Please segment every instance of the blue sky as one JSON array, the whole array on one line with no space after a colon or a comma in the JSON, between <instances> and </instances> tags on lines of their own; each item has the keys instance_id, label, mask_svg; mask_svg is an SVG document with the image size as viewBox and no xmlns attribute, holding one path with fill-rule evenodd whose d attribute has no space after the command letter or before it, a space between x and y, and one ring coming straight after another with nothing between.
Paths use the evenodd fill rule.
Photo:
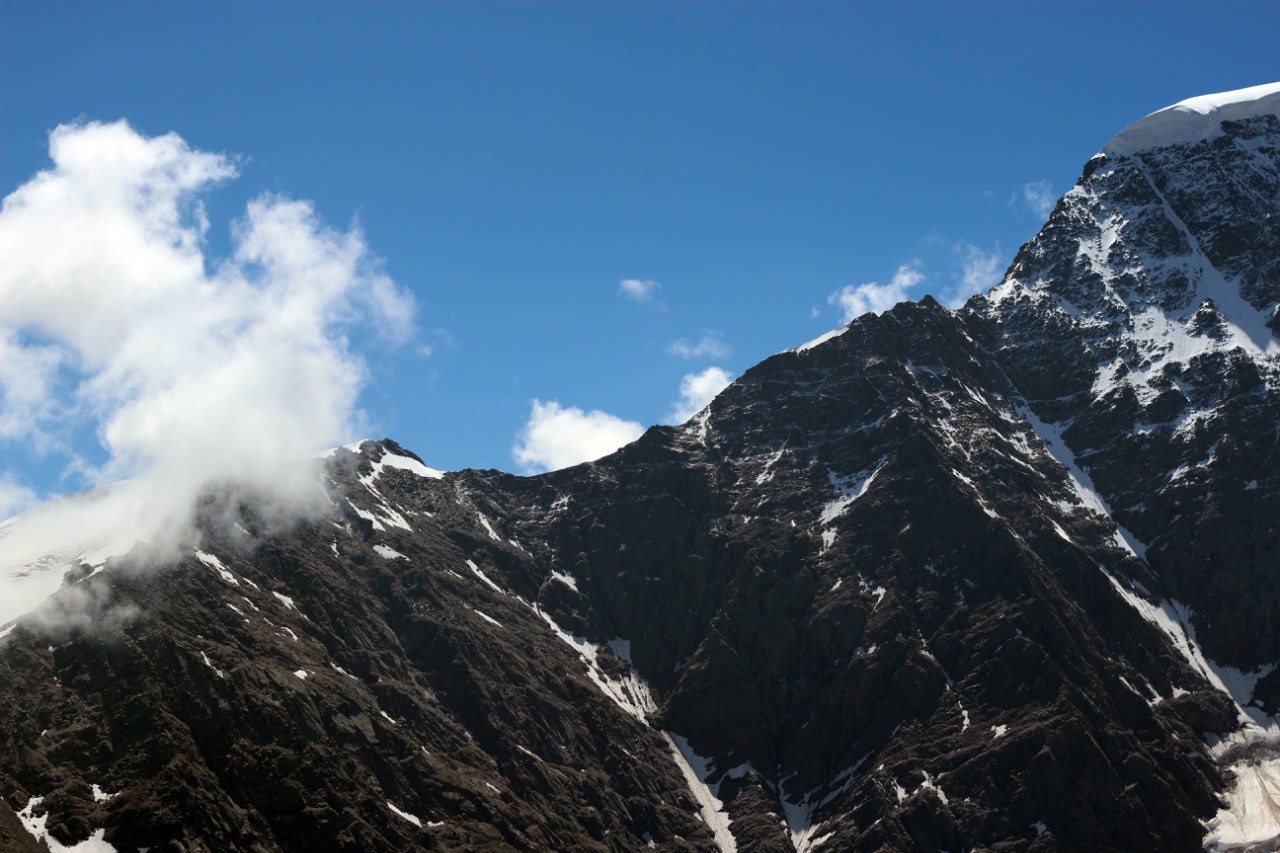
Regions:
<instances>
[{"instance_id":1,"label":"blue sky","mask_svg":"<svg viewBox=\"0 0 1280 853\"><path fill-rule=\"evenodd\" d=\"M394 344L365 324L348 332L368 371L359 402L369 435L394 437L438 468L521 468L512 451L537 399L646 425L672 417L683 378L717 366L731 375L841 323L841 288L897 280L909 295L948 297L979 282L993 285L1014 252L1040 226L1044 204L1071 186L1085 161L1126 124L1177 99L1280 80L1275 48L1280 8L1272 3L58 3L5 1L0 7L0 186L6 195L49 166L48 132L63 122L125 120L144 137L176 132L194 149L231 155L240 174L206 193L208 264L232 250L231 224L263 192L305 199L337 230L357 222L382 271L416 299L416 335ZM91 418L76 427L73 446L33 453L23 436L0 444L0 476L44 495L87 485L69 459L103 460ZM657 283L646 301L629 298L618 286L626 279Z\"/></svg>"}]
</instances>

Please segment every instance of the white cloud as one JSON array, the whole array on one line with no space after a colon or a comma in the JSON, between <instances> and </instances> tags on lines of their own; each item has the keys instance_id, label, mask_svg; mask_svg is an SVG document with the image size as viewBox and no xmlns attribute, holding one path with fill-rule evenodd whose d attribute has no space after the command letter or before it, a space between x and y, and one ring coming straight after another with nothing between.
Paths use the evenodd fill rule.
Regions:
<instances>
[{"instance_id":1,"label":"white cloud","mask_svg":"<svg viewBox=\"0 0 1280 853\"><path fill-rule=\"evenodd\" d=\"M1022 190L1023 201L1027 209L1039 219L1044 220L1048 218L1052 211L1056 200L1052 192L1051 185L1046 181L1036 181L1025 184Z\"/></svg>"},{"instance_id":2,"label":"white cloud","mask_svg":"<svg viewBox=\"0 0 1280 853\"><path fill-rule=\"evenodd\" d=\"M727 358L731 352L731 347L721 339L718 332L708 330L697 342L691 342L684 338L680 338L669 345L668 352L686 360L702 358L713 359L720 359Z\"/></svg>"},{"instance_id":3,"label":"white cloud","mask_svg":"<svg viewBox=\"0 0 1280 853\"><path fill-rule=\"evenodd\" d=\"M35 492L19 483L10 473L0 474L0 522L36 503L37 499Z\"/></svg>"},{"instance_id":4,"label":"white cloud","mask_svg":"<svg viewBox=\"0 0 1280 853\"><path fill-rule=\"evenodd\" d=\"M51 422L58 417L58 402L51 392L65 357L65 353L56 347L21 341L16 333L0 325L0 441L28 437L32 444L32 450L37 453L48 450L53 438L38 430L32 435L34 425Z\"/></svg>"},{"instance_id":5,"label":"white cloud","mask_svg":"<svg viewBox=\"0 0 1280 853\"><path fill-rule=\"evenodd\" d=\"M971 244L961 244L956 248L962 257L961 276L956 286L946 294L947 307L954 309L962 305L967 298L976 293L986 291L999 283L1001 275L1007 263L998 248L989 253Z\"/></svg>"},{"instance_id":6,"label":"white cloud","mask_svg":"<svg viewBox=\"0 0 1280 853\"><path fill-rule=\"evenodd\" d=\"M618 294L637 302L648 302L653 300L661 286L659 282L647 279L636 279L632 278L619 281Z\"/></svg>"},{"instance_id":7,"label":"white cloud","mask_svg":"<svg viewBox=\"0 0 1280 853\"><path fill-rule=\"evenodd\" d=\"M585 411L576 407L564 407L555 401L544 402L536 399L532 401L531 414L512 449L513 459L528 473L560 469L600 458L639 438L643 431L641 423L625 420L599 410Z\"/></svg>"},{"instance_id":8,"label":"white cloud","mask_svg":"<svg viewBox=\"0 0 1280 853\"><path fill-rule=\"evenodd\" d=\"M828 303L839 306L842 313L842 322L847 323L868 312L881 313L908 298L908 289L924 281L924 276L917 267L919 261L913 261L899 267L889 283L883 284L873 282L857 285L847 285L829 296Z\"/></svg>"},{"instance_id":9,"label":"white cloud","mask_svg":"<svg viewBox=\"0 0 1280 853\"><path fill-rule=\"evenodd\" d=\"M680 397L672 406L668 415L668 422L676 424L683 423L703 409L722 391L733 381L733 376L720 367L712 366L700 372L687 374L682 379L680 385Z\"/></svg>"},{"instance_id":10,"label":"white cloud","mask_svg":"<svg viewBox=\"0 0 1280 853\"><path fill-rule=\"evenodd\" d=\"M188 537L194 502L211 483L235 483L264 499L263 507L286 513L318 507L323 500L308 455L350 438L365 370L346 335L363 324L398 342L413 334L412 297L379 271L359 229L335 230L323 225L310 203L268 194L255 198L232 228L232 255L222 260L205 255L206 216L199 196L237 174L233 160L193 149L176 134L147 138L123 122L62 125L49 135L52 165L5 198L0 213L0 441L31 451L52 446L74 455L74 436L92 424L109 459L91 474L97 484L130 477L131 483L76 503L84 512L59 511L65 522L44 524L43 541L21 541L16 532L5 537L5 565L35 550L98 534L157 539Z\"/></svg>"}]
</instances>

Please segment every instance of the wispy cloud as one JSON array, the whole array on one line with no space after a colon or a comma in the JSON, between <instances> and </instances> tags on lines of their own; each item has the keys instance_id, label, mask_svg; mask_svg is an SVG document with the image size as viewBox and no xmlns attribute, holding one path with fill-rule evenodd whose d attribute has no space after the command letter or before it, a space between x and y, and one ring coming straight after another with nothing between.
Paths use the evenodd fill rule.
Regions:
<instances>
[{"instance_id":1,"label":"wispy cloud","mask_svg":"<svg viewBox=\"0 0 1280 853\"><path fill-rule=\"evenodd\" d=\"M733 381L733 376L722 368L715 366L711 366L702 371L685 375L681 380L678 400L673 403L668 414L667 422L677 424L683 423L703 409L722 391Z\"/></svg>"},{"instance_id":2,"label":"wispy cloud","mask_svg":"<svg viewBox=\"0 0 1280 853\"><path fill-rule=\"evenodd\" d=\"M686 360L703 358L715 360L727 358L731 353L731 347L722 340L718 332L708 330L695 342L691 342L685 338L681 338L671 343L668 348L668 352Z\"/></svg>"},{"instance_id":3,"label":"wispy cloud","mask_svg":"<svg viewBox=\"0 0 1280 853\"><path fill-rule=\"evenodd\" d=\"M944 297L948 308L956 308L963 304L973 294L985 291L999 283L1001 274L1008 262L998 248L989 252L969 243L961 243L955 248L961 259L961 268L959 278L955 286L948 291Z\"/></svg>"},{"instance_id":4,"label":"wispy cloud","mask_svg":"<svg viewBox=\"0 0 1280 853\"><path fill-rule=\"evenodd\" d=\"M532 402L530 416L512 449L513 458L526 473L556 470L600 458L639 438L644 430L640 423L623 419L599 410L584 411L576 407L565 407L554 401L544 402L535 398Z\"/></svg>"},{"instance_id":5,"label":"wispy cloud","mask_svg":"<svg viewBox=\"0 0 1280 853\"><path fill-rule=\"evenodd\" d=\"M10 473L2 473L0 477L0 522L36 503L37 497L34 491L18 482L16 478Z\"/></svg>"},{"instance_id":6,"label":"wispy cloud","mask_svg":"<svg viewBox=\"0 0 1280 853\"><path fill-rule=\"evenodd\" d=\"M454 336L447 328L437 327L430 332L429 340L419 342L415 348L418 355L425 358L429 358L435 355L441 349L452 349L456 344Z\"/></svg>"},{"instance_id":7,"label":"wispy cloud","mask_svg":"<svg viewBox=\"0 0 1280 853\"><path fill-rule=\"evenodd\" d=\"M1028 211L1041 220L1047 219L1052 212L1056 200L1049 182L1041 180L1027 183L1022 187L1022 202Z\"/></svg>"},{"instance_id":8,"label":"wispy cloud","mask_svg":"<svg viewBox=\"0 0 1280 853\"><path fill-rule=\"evenodd\" d=\"M268 194L254 198L232 229L232 254L218 262L204 255L209 222L200 199L211 187L236 177L236 163L224 155L195 150L176 134L147 138L122 122L61 125L50 134L51 166L5 198L0 214L0 440L20 448L74 445L75 435L92 426L108 458L90 474L96 484L130 477L129 488L114 488L59 514L64 529L43 529L44 541L24 541L15 530L5 537L5 564L53 544L67 545L98 533L146 539L185 537L197 497L212 483L241 485L284 512L319 507L323 502L308 455L352 437L365 370L348 334L359 326L401 343L413 336L415 307L411 296L382 273L358 229L336 230L324 225L311 203Z\"/></svg>"},{"instance_id":9,"label":"wispy cloud","mask_svg":"<svg viewBox=\"0 0 1280 853\"><path fill-rule=\"evenodd\" d=\"M648 279L629 278L620 281L618 287L618 294L633 301L642 303L654 301L657 291L662 288L659 282Z\"/></svg>"},{"instance_id":10,"label":"wispy cloud","mask_svg":"<svg viewBox=\"0 0 1280 853\"><path fill-rule=\"evenodd\" d=\"M828 303L839 307L844 324L868 312L880 313L907 299L909 289L922 282L925 275L918 269L919 261L912 261L899 267L890 281L885 284L872 282L856 285L847 285L829 296Z\"/></svg>"}]
</instances>

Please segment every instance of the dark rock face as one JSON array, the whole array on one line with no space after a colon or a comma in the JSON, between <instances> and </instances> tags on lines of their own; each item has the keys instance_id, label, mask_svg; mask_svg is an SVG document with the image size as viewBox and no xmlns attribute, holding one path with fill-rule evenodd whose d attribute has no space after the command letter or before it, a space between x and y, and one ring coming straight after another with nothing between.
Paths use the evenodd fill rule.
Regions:
<instances>
[{"instance_id":1,"label":"dark rock face","mask_svg":"<svg viewBox=\"0 0 1280 853\"><path fill-rule=\"evenodd\" d=\"M773 356L746 373L688 425L657 428L600 462L530 478L472 470L440 475L391 440L338 450L324 465L333 513L283 532L216 535L161 570L141 571L126 559L67 583L90 586L113 619L57 630L24 620L0 645L0 849L38 849L22 822L36 816L64 844L99 833L118 850L636 850L1197 850L1238 769L1270 748L1210 749L1248 717L1280 707L1276 618L1276 364L1269 324L1280 296L1280 124L1270 115L1231 123L1211 139L1092 161L998 289L952 314L930 299L859 319L830 341ZM1223 684L1224 664L1252 677Z\"/></svg>"},{"instance_id":2,"label":"dark rock face","mask_svg":"<svg viewBox=\"0 0 1280 853\"><path fill-rule=\"evenodd\" d=\"M1274 324L1280 287L1280 119L1270 114L1225 124L1222 136L1091 162L1081 182L1061 201L1042 233L1020 252L1004 284L990 295L974 297L961 316L993 352L1041 419L1058 427L1121 523L1148 545L1146 558L1172 598L1195 603L1192 619L1199 640L1212 659L1248 671L1280 659L1277 643L1276 531L1266 519L1274 517L1276 425L1280 410Z\"/></svg>"}]
</instances>

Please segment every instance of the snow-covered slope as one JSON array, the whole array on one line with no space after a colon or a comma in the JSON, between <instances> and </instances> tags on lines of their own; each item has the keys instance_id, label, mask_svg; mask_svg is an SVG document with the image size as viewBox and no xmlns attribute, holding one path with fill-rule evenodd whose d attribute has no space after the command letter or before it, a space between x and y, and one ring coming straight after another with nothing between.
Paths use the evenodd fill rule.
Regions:
<instances>
[{"instance_id":1,"label":"snow-covered slope","mask_svg":"<svg viewBox=\"0 0 1280 853\"><path fill-rule=\"evenodd\" d=\"M1222 122L1243 120L1267 114L1280 116L1280 83L1272 83L1243 89L1191 98L1164 108L1148 115L1124 129L1105 146L1102 153L1109 156L1122 156L1153 148L1197 142L1220 133Z\"/></svg>"}]
</instances>

